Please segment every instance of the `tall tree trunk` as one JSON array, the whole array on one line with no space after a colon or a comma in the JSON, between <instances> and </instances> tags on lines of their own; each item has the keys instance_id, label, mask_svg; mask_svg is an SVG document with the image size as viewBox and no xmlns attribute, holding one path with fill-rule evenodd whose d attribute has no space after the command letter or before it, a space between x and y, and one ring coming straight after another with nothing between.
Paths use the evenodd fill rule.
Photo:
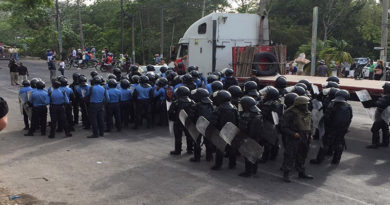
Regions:
<instances>
[{"instance_id":1,"label":"tall tree trunk","mask_svg":"<svg viewBox=\"0 0 390 205\"><path fill-rule=\"evenodd\" d=\"M147 22L147 32L148 30L147 34L148 50L147 60L149 64L149 61L152 55L151 46L151 31L150 16L149 10L146 11L147 19L146 18Z\"/></svg>"},{"instance_id":2,"label":"tall tree trunk","mask_svg":"<svg viewBox=\"0 0 390 205\"><path fill-rule=\"evenodd\" d=\"M164 11L162 7L161 10L161 34L160 49L160 54L161 58L163 58L164 48Z\"/></svg>"},{"instance_id":3,"label":"tall tree trunk","mask_svg":"<svg viewBox=\"0 0 390 205\"><path fill-rule=\"evenodd\" d=\"M141 42L142 58L142 64L145 65L145 55L144 40L143 24L143 23L141 11L141 10L140 8L138 13L139 13L140 24L141 38Z\"/></svg>"},{"instance_id":4,"label":"tall tree trunk","mask_svg":"<svg viewBox=\"0 0 390 205\"><path fill-rule=\"evenodd\" d=\"M132 61L134 65L136 63L135 54L135 15L132 15L132 19L131 17L132 21L132 60L134 61Z\"/></svg>"},{"instance_id":5,"label":"tall tree trunk","mask_svg":"<svg viewBox=\"0 0 390 205\"><path fill-rule=\"evenodd\" d=\"M82 25L81 10L81 3L80 1L82 0L77 0L78 12L79 27L80 31L80 39L81 49L84 49L85 47L84 42L83 29Z\"/></svg>"},{"instance_id":6,"label":"tall tree trunk","mask_svg":"<svg viewBox=\"0 0 390 205\"><path fill-rule=\"evenodd\" d=\"M121 29L120 27L121 33L121 52L123 55L124 49L124 15L123 4L123 0L121 0L120 3L121 17L120 15L121 19L120 18L121 22Z\"/></svg>"},{"instance_id":7,"label":"tall tree trunk","mask_svg":"<svg viewBox=\"0 0 390 205\"><path fill-rule=\"evenodd\" d=\"M61 21L60 17L59 8L58 0L56 0L56 24L58 36L58 44L59 48L60 60L64 59L63 58L63 54L62 39L62 28Z\"/></svg>"}]
</instances>

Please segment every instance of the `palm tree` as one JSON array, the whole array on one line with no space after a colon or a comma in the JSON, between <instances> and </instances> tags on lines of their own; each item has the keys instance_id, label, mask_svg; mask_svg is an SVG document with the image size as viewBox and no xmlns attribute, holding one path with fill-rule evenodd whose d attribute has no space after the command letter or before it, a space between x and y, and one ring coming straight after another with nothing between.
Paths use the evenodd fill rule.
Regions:
<instances>
[{"instance_id":1,"label":"palm tree","mask_svg":"<svg viewBox=\"0 0 390 205\"><path fill-rule=\"evenodd\" d=\"M325 60L326 64L328 64L332 61L334 61L338 63L341 63L346 62L351 63L353 62L353 58L351 57L350 53L346 51L348 47L349 46L347 42L343 40L330 39L325 42L325 47L319 52L319 56L320 58Z\"/></svg>"}]
</instances>

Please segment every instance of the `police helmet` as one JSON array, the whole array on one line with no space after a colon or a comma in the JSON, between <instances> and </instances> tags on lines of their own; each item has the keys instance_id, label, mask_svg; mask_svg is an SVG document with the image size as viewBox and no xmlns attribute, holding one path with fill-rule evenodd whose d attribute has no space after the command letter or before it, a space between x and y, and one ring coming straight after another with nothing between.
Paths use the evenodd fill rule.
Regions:
<instances>
[{"instance_id":1,"label":"police helmet","mask_svg":"<svg viewBox=\"0 0 390 205\"><path fill-rule=\"evenodd\" d=\"M120 82L120 84L121 88L126 89L130 87L130 83L129 80L125 79L122 79Z\"/></svg>"},{"instance_id":2,"label":"police helmet","mask_svg":"<svg viewBox=\"0 0 390 205\"><path fill-rule=\"evenodd\" d=\"M200 102L205 103L212 103L211 99L209 98L210 94L207 89L202 88L198 88L196 89L195 98L197 98Z\"/></svg>"},{"instance_id":3,"label":"police helmet","mask_svg":"<svg viewBox=\"0 0 390 205\"><path fill-rule=\"evenodd\" d=\"M182 79L181 76L178 75L174 77L172 83L172 85L176 85L180 83L182 83Z\"/></svg>"},{"instance_id":4,"label":"police helmet","mask_svg":"<svg viewBox=\"0 0 390 205\"><path fill-rule=\"evenodd\" d=\"M388 82L387 82L382 86L384 94L390 94L390 83Z\"/></svg>"},{"instance_id":5,"label":"police helmet","mask_svg":"<svg viewBox=\"0 0 390 205\"><path fill-rule=\"evenodd\" d=\"M40 80L41 81L37 81L36 84L36 88L39 89L44 89L45 87L45 82L44 82Z\"/></svg>"},{"instance_id":6,"label":"police helmet","mask_svg":"<svg viewBox=\"0 0 390 205\"><path fill-rule=\"evenodd\" d=\"M215 92L223 89L223 83L220 81L214 81L213 83L212 81L211 87L213 92Z\"/></svg>"},{"instance_id":7,"label":"police helmet","mask_svg":"<svg viewBox=\"0 0 390 205\"><path fill-rule=\"evenodd\" d=\"M298 83L294 86L298 86L301 87L305 89L305 91L308 89L306 85L303 83Z\"/></svg>"},{"instance_id":8,"label":"police helmet","mask_svg":"<svg viewBox=\"0 0 390 205\"><path fill-rule=\"evenodd\" d=\"M156 83L159 87L163 87L167 85L168 83L168 82L167 78L161 77L162 78L158 78L156 82Z\"/></svg>"},{"instance_id":9,"label":"police helmet","mask_svg":"<svg viewBox=\"0 0 390 205\"><path fill-rule=\"evenodd\" d=\"M67 86L68 85L68 81L66 77L65 78L64 76L60 78L59 81L61 84L61 86Z\"/></svg>"},{"instance_id":10,"label":"police helmet","mask_svg":"<svg viewBox=\"0 0 390 205\"><path fill-rule=\"evenodd\" d=\"M113 70L113 74L116 75L121 75L121 70L118 68L114 68Z\"/></svg>"},{"instance_id":11,"label":"police helmet","mask_svg":"<svg viewBox=\"0 0 390 205\"><path fill-rule=\"evenodd\" d=\"M117 81L114 79L109 79L107 83L109 88L116 88L117 84Z\"/></svg>"},{"instance_id":12,"label":"police helmet","mask_svg":"<svg viewBox=\"0 0 390 205\"><path fill-rule=\"evenodd\" d=\"M242 90L239 86L235 85L231 86L228 89L228 90L231 94L233 98L237 98L237 97L239 98L243 96L243 94Z\"/></svg>"},{"instance_id":13,"label":"police helmet","mask_svg":"<svg viewBox=\"0 0 390 205\"><path fill-rule=\"evenodd\" d=\"M336 102L345 102L349 99L350 95L348 91L346 90L340 90L336 92L335 97L333 101Z\"/></svg>"},{"instance_id":14,"label":"police helmet","mask_svg":"<svg viewBox=\"0 0 390 205\"><path fill-rule=\"evenodd\" d=\"M94 76L91 82L91 84L95 85L99 85L101 82L101 78L99 76L95 76L95 78Z\"/></svg>"},{"instance_id":15,"label":"police helmet","mask_svg":"<svg viewBox=\"0 0 390 205\"><path fill-rule=\"evenodd\" d=\"M110 73L109 75L108 73L107 79L116 79L116 76L115 75Z\"/></svg>"},{"instance_id":16,"label":"police helmet","mask_svg":"<svg viewBox=\"0 0 390 205\"><path fill-rule=\"evenodd\" d=\"M185 74L182 78L183 83L189 83L193 82L193 79L191 75L189 74Z\"/></svg>"},{"instance_id":17,"label":"police helmet","mask_svg":"<svg viewBox=\"0 0 390 205\"><path fill-rule=\"evenodd\" d=\"M329 93L328 94L329 98L334 99L337 92L341 90L338 88L330 88Z\"/></svg>"},{"instance_id":18,"label":"police helmet","mask_svg":"<svg viewBox=\"0 0 390 205\"><path fill-rule=\"evenodd\" d=\"M279 97L279 92L275 87L271 86L267 86L267 89L265 95L265 99L268 100L277 100Z\"/></svg>"},{"instance_id":19,"label":"police helmet","mask_svg":"<svg viewBox=\"0 0 390 205\"><path fill-rule=\"evenodd\" d=\"M149 78L147 76L143 75L140 77L140 82L141 84L145 84L149 82Z\"/></svg>"},{"instance_id":20,"label":"police helmet","mask_svg":"<svg viewBox=\"0 0 390 205\"><path fill-rule=\"evenodd\" d=\"M339 88L339 86L336 82L330 81L328 82L327 83L325 87L326 88Z\"/></svg>"},{"instance_id":21,"label":"police helmet","mask_svg":"<svg viewBox=\"0 0 390 205\"><path fill-rule=\"evenodd\" d=\"M121 75L120 80L125 79L129 80L129 77L126 75L123 76L122 77Z\"/></svg>"},{"instance_id":22,"label":"police helmet","mask_svg":"<svg viewBox=\"0 0 390 205\"><path fill-rule=\"evenodd\" d=\"M61 82L57 80L53 80L52 83L52 87L55 89L59 88L61 86Z\"/></svg>"},{"instance_id":23,"label":"police helmet","mask_svg":"<svg viewBox=\"0 0 390 205\"><path fill-rule=\"evenodd\" d=\"M300 105L306 105L310 103L310 98L309 98L305 96L299 96L295 98L294 103L295 106Z\"/></svg>"},{"instance_id":24,"label":"police helmet","mask_svg":"<svg viewBox=\"0 0 390 205\"><path fill-rule=\"evenodd\" d=\"M340 83L340 81L338 77L334 76L329 76L331 77L328 77L326 81L330 82L334 82L338 84Z\"/></svg>"},{"instance_id":25,"label":"police helmet","mask_svg":"<svg viewBox=\"0 0 390 205\"><path fill-rule=\"evenodd\" d=\"M91 79L92 78L93 78L98 75L98 72L97 71L94 71L90 72Z\"/></svg>"},{"instance_id":26,"label":"police helmet","mask_svg":"<svg viewBox=\"0 0 390 205\"><path fill-rule=\"evenodd\" d=\"M299 86L295 86L294 89L294 91L292 91L300 96L302 96L306 95L306 90L303 88Z\"/></svg>"},{"instance_id":27,"label":"police helmet","mask_svg":"<svg viewBox=\"0 0 390 205\"><path fill-rule=\"evenodd\" d=\"M28 80L23 80L22 83L23 87L26 87L30 86L30 81Z\"/></svg>"},{"instance_id":28,"label":"police helmet","mask_svg":"<svg viewBox=\"0 0 390 205\"><path fill-rule=\"evenodd\" d=\"M240 99L240 103L245 113L246 112L260 112L260 110L257 106L257 104L256 100L252 97L248 96L245 96Z\"/></svg>"},{"instance_id":29,"label":"police helmet","mask_svg":"<svg viewBox=\"0 0 390 205\"><path fill-rule=\"evenodd\" d=\"M217 106L225 102L229 102L231 99L231 95L228 91L224 90L220 90L220 92L219 90L214 98L214 102Z\"/></svg>"},{"instance_id":30,"label":"police helmet","mask_svg":"<svg viewBox=\"0 0 390 205\"><path fill-rule=\"evenodd\" d=\"M133 64L130 68L131 72L137 72L138 71L138 67L134 65Z\"/></svg>"},{"instance_id":31,"label":"police helmet","mask_svg":"<svg viewBox=\"0 0 390 205\"><path fill-rule=\"evenodd\" d=\"M196 70L198 69L194 66L190 66L187 68L187 72L190 73L192 71Z\"/></svg>"},{"instance_id":32,"label":"police helmet","mask_svg":"<svg viewBox=\"0 0 390 205\"><path fill-rule=\"evenodd\" d=\"M155 70L154 66L149 64L149 65L146 66L147 71L155 71Z\"/></svg>"},{"instance_id":33,"label":"police helmet","mask_svg":"<svg viewBox=\"0 0 390 205\"><path fill-rule=\"evenodd\" d=\"M146 73L146 75L149 79L150 82L154 82L156 79L156 75L154 73L150 72Z\"/></svg>"},{"instance_id":34,"label":"police helmet","mask_svg":"<svg viewBox=\"0 0 390 205\"><path fill-rule=\"evenodd\" d=\"M295 99L299 96L295 93L289 93L285 95L284 98L284 103L287 107L291 107L294 103Z\"/></svg>"},{"instance_id":35,"label":"police helmet","mask_svg":"<svg viewBox=\"0 0 390 205\"><path fill-rule=\"evenodd\" d=\"M87 79L85 75L80 75L79 79L79 83L82 85L86 85L88 80Z\"/></svg>"},{"instance_id":36,"label":"police helmet","mask_svg":"<svg viewBox=\"0 0 390 205\"><path fill-rule=\"evenodd\" d=\"M166 73L168 69L166 69L168 68L164 66L160 68L160 72L162 73Z\"/></svg>"},{"instance_id":37,"label":"police helmet","mask_svg":"<svg viewBox=\"0 0 390 205\"><path fill-rule=\"evenodd\" d=\"M33 78L30 82L32 88L36 88L36 84L39 80L37 78Z\"/></svg>"},{"instance_id":38,"label":"police helmet","mask_svg":"<svg viewBox=\"0 0 390 205\"><path fill-rule=\"evenodd\" d=\"M172 82L174 79L178 74L176 72L172 71L167 71L166 75L169 82Z\"/></svg>"},{"instance_id":39,"label":"police helmet","mask_svg":"<svg viewBox=\"0 0 390 205\"><path fill-rule=\"evenodd\" d=\"M175 92L178 97L186 97L190 96L190 92L191 93L189 89L190 88L188 88L185 86L179 86L181 87L177 88L176 92Z\"/></svg>"},{"instance_id":40,"label":"police helmet","mask_svg":"<svg viewBox=\"0 0 390 205\"><path fill-rule=\"evenodd\" d=\"M190 73L192 77L192 78L196 79L194 78L199 78L200 76L199 72L196 70L192 70Z\"/></svg>"},{"instance_id":41,"label":"police helmet","mask_svg":"<svg viewBox=\"0 0 390 205\"><path fill-rule=\"evenodd\" d=\"M74 82L78 82L80 75L80 74L76 72L72 74L72 78Z\"/></svg>"},{"instance_id":42,"label":"police helmet","mask_svg":"<svg viewBox=\"0 0 390 205\"><path fill-rule=\"evenodd\" d=\"M275 87L279 89L283 89L287 87L287 80L285 76L280 76L276 78L275 83Z\"/></svg>"},{"instance_id":43,"label":"police helmet","mask_svg":"<svg viewBox=\"0 0 390 205\"><path fill-rule=\"evenodd\" d=\"M227 69L226 69L224 73L226 77L227 76L233 76L234 72L233 69L229 68Z\"/></svg>"},{"instance_id":44,"label":"police helmet","mask_svg":"<svg viewBox=\"0 0 390 205\"><path fill-rule=\"evenodd\" d=\"M213 74L209 75L207 78L207 82L210 83L211 83L218 80L218 76L217 76Z\"/></svg>"},{"instance_id":45,"label":"police helmet","mask_svg":"<svg viewBox=\"0 0 390 205\"><path fill-rule=\"evenodd\" d=\"M254 81L247 81L244 85L244 92L247 92L251 90L257 90L257 83Z\"/></svg>"},{"instance_id":46,"label":"police helmet","mask_svg":"<svg viewBox=\"0 0 390 205\"><path fill-rule=\"evenodd\" d=\"M140 80L140 76L136 75L133 75L131 78L131 82L134 84L138 84Z\"/></svg>"},{"instance_id":47,"label":"police helmet","mask_svg":"<svg viewBox=\"0 0 390 205\"><path fill-rule=\"evenodd\" d=\"M303 79L299 81L298 82L298 83L302 83L306 85L307 89L310 89L311 88L311 84L307 79Z\"/></svg>"}]
</instances>

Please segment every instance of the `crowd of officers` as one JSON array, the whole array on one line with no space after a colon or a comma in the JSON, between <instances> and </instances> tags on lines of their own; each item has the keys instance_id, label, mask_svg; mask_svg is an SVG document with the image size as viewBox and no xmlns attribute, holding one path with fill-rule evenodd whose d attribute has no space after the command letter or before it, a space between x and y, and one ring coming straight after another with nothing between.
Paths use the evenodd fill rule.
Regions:
<instances>
[{"instance_id":1,"label":"crowd of officers","mask_svg":"<svg viewBox=\"0 0 390 205\"><path fill-rule=\"evenodd\" d=\"M64 131L66 136L70 137L75 125L79 123L79 114L81 110L81 122L84 129L92 129L92 134L87 138L96 138L115 128L118 132L132 124L134 130L145 124L148 129L156 125L167 126L169 121L173 121L174 149L170 154L179 156L182 152L182 136L186 137L186 152L194 156L189 160L198 163L201 159L201 151L204 144L206 161L215 161L212 170L221 170L224 158L228 157L228 168L235 169L236 159L240 154L236 148L227 145L226 150L219 150L205 138L199 137L195 143L186 128L179 119L179 112L183 109L194 122L201 116L205 118L216 128L220 130L228 122L235 124L241 131L264 147L264 152L256 164L245 159L245 170L238 176L249 177L257 173L257 164L277 159L279 147L284 146L284 160L281 168L284 181L290 182L290 172L296 170L299 174L299 178L312 179L313 177L305 172L305 164L310 144L315 136L319 136L319 131L313 128L311 111L315 100L322 103L323 118L325 133L321 138L322 143L316 158L309 161L313 164L320 164L328 156L333 156L331 164L338 164L346 146L344 136L348 131L352 118L352 107L346 102L350 98L348 91L339 89L339 78L330 76L320 92L316 92L311 83L305 79L294 85L288 86L286 78L280 75L276 80L274 85L260 89L256 72L240 87L232 69L210 74L206 77L197 71L197 67L190 66L185 74L179 75L171 68L162 67L160 75L155 74L153 66L149 65L145 74L141 74L136 66L131 67L129 73L123 74L116 68L105 80L95 70L90 73L90 80L87 76L74 73L71 85L66 77L60 76L52 80L50 88L46 91L44 82L40 79L24 80L19 94L29 93L28 106L32 111L32 117L28 116L26 108L23 113L27 136L32 136L36 130L40 129L42 135L46 135L46 125L47 105L49 105L51 119L49 138L54 138L56 133ZM388 85L384 92L390 92L390 86ZM29 124L29 118L34 120ZM274 137L278 140L268 140ZM376 137L374 144L378 145Z\"/></svg>"}]
</instances>

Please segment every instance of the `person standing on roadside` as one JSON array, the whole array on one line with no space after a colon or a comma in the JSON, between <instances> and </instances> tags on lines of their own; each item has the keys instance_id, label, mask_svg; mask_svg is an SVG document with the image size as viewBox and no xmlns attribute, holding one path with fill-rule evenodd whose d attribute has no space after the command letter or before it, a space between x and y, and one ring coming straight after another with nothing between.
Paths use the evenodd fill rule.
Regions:
<instances>
[{"instance_id":1,"label":"person standing on roadside","mask_svg":"<svg viewBox=\"0 0 390 205\"><path fill-rule=\"evenodd\" d=\"M11 59L8 65L8 66L10 70L11 84L12 86L17 85L19 85L18 80L18 75L19 75L18 71L18 67L16 63L15 59Z\"/></svg>"},{"instance_id":2,"label":"person standing on roadside","mask_svg":"<svg viewBox=\"0 0 390 205\"><path fill-rule=\"evenodd\" d=\"M377 64L374 70L374 80L380 80L382 78L384 70L383 61L379 60L378 59Z\"/></svg>"},{"instance_id":3,"label":"person standing on roadside","mask_svg":"<svg viewBox=\"0 0 390 205\"><path fill-rule=\"evenodd\" d=\"M27 67L24 66L23 63L20 62L19 64L18 71L20 83L21 82L25 81L23 80L28 80L28 77L29 75Z\"/></svg>"},{"instance_id":4,"label":"person standing on roadside","mask_svg":"<svg viewBox=\"0 0 390 205\"><path fill-rule=\"evenodd\" d=\"M322 77L326 77L327 75L328 69L327 65L326 65L324 60L320 60L319 63L320 64L317 68L317 75Z\"/></svg>"},{"instance_id":5,"label":"person standing on roadside","mask_svg":"<svg viewBox=\"0 0 390 205\"><path fill-rule=\"evenodd\" d=\"M48 62L48 68L50 72L50 80L52 80L56 78L56 69L55 60L54 58L52 59Z\"/></svg>"}]
</instances>

